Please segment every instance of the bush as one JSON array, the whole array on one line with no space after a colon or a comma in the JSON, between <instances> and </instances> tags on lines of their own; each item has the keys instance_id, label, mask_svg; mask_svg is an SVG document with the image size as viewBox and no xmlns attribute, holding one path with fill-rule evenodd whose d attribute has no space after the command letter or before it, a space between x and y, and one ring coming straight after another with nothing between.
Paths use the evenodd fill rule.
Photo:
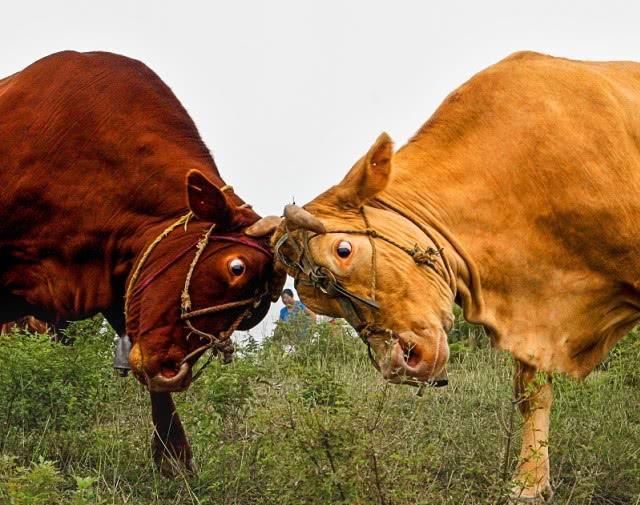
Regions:
<instances>
[{"instance_id":1,"label":"bush","mask_svg":"<svg viewBox=\"0 0 640 505\"><path fill-rule=\"evenodd\" d=\"M263 369L250 359L243 359L224 365L218 361L213 361L206 372L202 377L202 384L198 384L200 392L200 399L211 406L213 410L221 416L241 415L244 410L249 407L254 395L253 386L258 379L264 375Z\"/></svg>"},{"instance_id":2,"label":"bush","mask_svg":"<svg viewBox=\"0 0 640 505\"><path fill-rule=\"evenodd\" d=\"M92 321L70 328L76 342L73 347L60 346L41 336L17 334L0 342L1 359L10 361L0 372L0 399L12 397L17 410L0 403L0 504L5 505L98 503L267 505L382 504L442 505L504 503L517 457L519 417L516 413L510 457L505 459L506 437L512 406L512 358L485 348L484 335L459 319L451 347L456 348L449 370L450 387L424 390L420 397L413 388L386 384L369 362L366 348L347 326L323 323L295 329L283 326L261 345L249 341L230 365L213 362L187 393L175 395L183 422L192 444L199 473L174 480L161 479L153 465L148 448L151 425L147 392L132 379L118 380L111 373L111 335L101 335L101 321ZM638 391L638 337L636 332L617 346L605 368L595 372L582 383L562 377L555 378L550 451L557 502L579 505L636 503L640 494L640 398ZM63 405L52 405L56 394Z\"/></svg>"},{"instance_id":3,"label":"bush","mask_svg":"<svg viewBox=\"0 0 640 505\"><path fill-rule=\"evenodd\" d=\"M20 466L16 462L16 458L5 455L0 455L0 503L10 505L87 505L101 503L103 501L97 499L94 489L97 479L93 477L87 477L73 476L74 485L71 489L62 473L54 462L48 461L41 457L27 467Z\"/></svg>"},{"instance_id":4,"label":"bush","mask_svg":"<svg viewBox=\"0 0 640 505\"><path fill-rule=\"evenodd\" d=\"M63 493L64 478L56 467L54 463L41 458L38 462L33 464L28 468L22 467L16 464L15 459L5 456L0 456L0 496L7 505L53 505L66 503Z\"/></svg>"},{"instance_id":5,"label":"bush","mask_svg":"<svg viewBox=\"0 0 640 505\"><path fill-rule=\"evenodd\" d=\"M483 327L479 325L473 324L466 321L463 316L461 308L455 305L453 310L454 314L454 325L448 336L448 340L450 344L455 344L459 342L463 343L465 348L471 349L475 349L489 346L489 339Z\"/></svg>"},{"instance_id":6,"label":"bush","mask_svg":"<svg viewBox=\"0 0 640 505\"><path fill-rule=\"evenodd\" d=\"M326 371L314 371L304 371L302 374L302 386L301 397L305 404L311 408L322 407L327 407L331 409L343 408L349 406L349 400L344 389L343 384L336 379L334 375Z\"/></svg>"},{"instance_id":7,"label":"bush","mask_svg":"<svg viewBox=\"0 0 640 505\"><path fill-rule=\"evenodd\" d=\"M72 347L53 342L48 334L31 334L18 330L0 337L0 385L0 426L19 428L23 430L55 430L83 429L90 426L97 407L106 397L112 384L110 337L95 334L95 324L85 321L79 330L72 327L71 331L81 333Z\"/></svg>"},{"instance_id":8,"label":"bush","mask_svg":"<svg viewBox=\"0 0 640 505\"><path fill-rule=\"evenodd\" d=\"M262 349L265 354L287 355L292 360L304 366L328 366L333 367L358 361L368 361L365 347L353 329L345 322L341 320L313 323L304 314L284 322L279 322L272 336L265 339Z\"/></svg>"}]
</instances>

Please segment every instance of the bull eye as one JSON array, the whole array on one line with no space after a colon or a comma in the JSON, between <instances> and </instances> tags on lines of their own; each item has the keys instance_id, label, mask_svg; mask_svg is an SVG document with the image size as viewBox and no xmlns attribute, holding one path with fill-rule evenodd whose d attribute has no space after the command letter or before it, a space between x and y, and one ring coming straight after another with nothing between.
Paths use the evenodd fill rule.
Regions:
<instances>
[{"instance_id":1,"label":"bull eye","mask_svg":"<svg viewBox=\"0 0 640 505\"><path fill-rule=\"evenodd\" d=\"M349 257L352 251L352 247L350 242L343 240L338 243L336 251L339 257L344 258L342 259Z\"/></svg>"},{"instance_id":2,"label":"bull eye","mask_svg":"<svg viewBox=\"0 0 640 505\"><path fill-rule=\"evenodd\" d=\"M244 273L246 269L245 264L242 260L238 258L234 258L229 262L228 267L230 272L235 276L240 276Z\"/></svg>"}]
</instances>

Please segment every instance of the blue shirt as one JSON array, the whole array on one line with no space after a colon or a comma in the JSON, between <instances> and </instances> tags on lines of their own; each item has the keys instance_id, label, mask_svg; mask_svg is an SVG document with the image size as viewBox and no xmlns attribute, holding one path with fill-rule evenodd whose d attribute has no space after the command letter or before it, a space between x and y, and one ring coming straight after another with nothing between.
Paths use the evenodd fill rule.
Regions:
<instances>
[{"instance_id":1,"label":"blue shirt","mask_svg":"<svg viewBox=\"0 0 640 505\"><path fill-rule=\"evenodd\" d=\"M292 315L294 316L300 312L303 312L306 307L299 301L295 301L293 307L290 311L287 306L283 307L280 311L279 319L282 321L287 321Z\"/></svg>"}]
</instances>

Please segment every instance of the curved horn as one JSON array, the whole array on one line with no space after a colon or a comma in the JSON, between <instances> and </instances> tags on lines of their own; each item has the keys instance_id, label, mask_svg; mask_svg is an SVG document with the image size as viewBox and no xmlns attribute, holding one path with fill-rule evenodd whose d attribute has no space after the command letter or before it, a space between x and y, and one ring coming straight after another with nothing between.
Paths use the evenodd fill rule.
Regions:
<instances>
[{"instance_id":1,"label":"curved horn","mask_svg":"<svg viewBox=\"0 0 640 505\"><path fill-rule=\"evenodd\" d=\"M267 216L262 218L252 225L245 229L244 233L249 236L256 238L264 237L272 234L279 225L283 218L279 216Z\"/></svg>"},{"instance_id":2,"label":"curved horn","mask_svg":"<svg viewBox=\"0 0 640 505\"><path fill-rule=\"evenodd\" d=\"M289 224L294 226L291 228L300 228L312 231L318 233L325 233L326 229L320 220L318 219L306 210L294 204L287 204L284 209L284 216Z\"/></svg>"},{"instance_id":3,"label":"curved horn","mask_svg":"<svg viewBox=\"0 0 640 505\"><path fill-rule=\"evenodd\" d=\"M160 373L156 374L155 376L148 379L148 389L153 392L176 392L185 390L191 382L191 367L188 362L183 362L180 366L178 373L174 376L169 378L165 377Z\"/></svg>"}]
</instances>

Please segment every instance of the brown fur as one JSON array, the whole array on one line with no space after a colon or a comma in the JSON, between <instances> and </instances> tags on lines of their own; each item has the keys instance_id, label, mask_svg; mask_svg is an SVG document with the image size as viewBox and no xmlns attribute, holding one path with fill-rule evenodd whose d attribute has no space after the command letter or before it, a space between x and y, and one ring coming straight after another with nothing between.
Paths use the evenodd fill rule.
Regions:
<instances>
[{"instance_id":1,"label":"brown fur","mask_svg":"<svg viewBox=\"0 0 640 505\"><path fill-rule=\"evenodd\" d=\"M222 193L216 189L225 184L189 115L161 79L141 62L113 54L64 52L48 56L0 83L0 323L31 314L51 323L85 318L101 311L120 334L127 331L142 358L132 363L137 376L142 378L171 373L186 354L201 344L195 337L187 341L187 332L179 316L180 294L193 253L182 257L139 296L136 321L123 321L125 287L135 262L158 234L189 209L188 200L202 203L186 231L182 226L160 243L143 267L143 273L149 273L194 241L215 221L217 234L239 234L260 217L250 209L238 207L244 202L232 192ZM270 256L242 244L211 242L191 281L194 309L251 297L271 276ZM241 308L198 319L196 327L214 334L229 327ZM187 188L187 173L196 169L212 190L193 199L194 187ZM226 265L232 257L242 257L248 267L243 278L232 277ZM258 311L263 316L270 302L266 300ZM186 439L172 441L180 448L187 446ZM172 405L170 399L162 398L162 405Z\"/></svg>"}]
</instances>

